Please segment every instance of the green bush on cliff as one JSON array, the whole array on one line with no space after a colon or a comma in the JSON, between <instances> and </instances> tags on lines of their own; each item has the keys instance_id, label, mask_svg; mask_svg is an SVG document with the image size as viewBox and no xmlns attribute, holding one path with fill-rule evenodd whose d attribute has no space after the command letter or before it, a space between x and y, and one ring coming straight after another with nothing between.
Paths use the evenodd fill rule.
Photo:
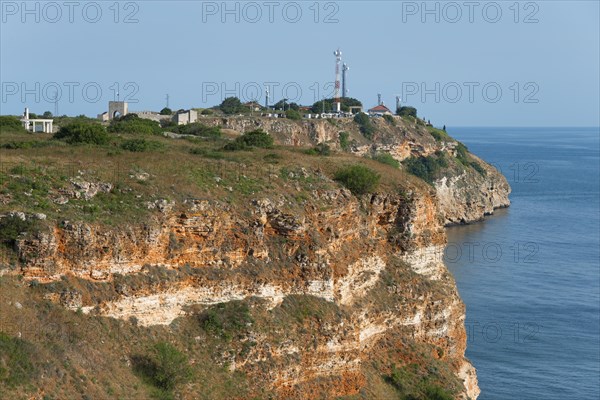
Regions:
<instances>
[{"instance_id":1,"label":"green bush on cliff","mask_svg":"<svg viewBox=\"0 0 600 400\"><path fill-rule=\"evenodd\" d=\"M359 129L362 134L368 139L372 139L373 135L375 132L375 127L371 121L369 116L366 113L362 112L357 114L354 118L354 122L355 122L359 125Z\"/></svg>"},{"instance_id":2,"label":"green bush on cliff","mask_svg":"<svg viewBox=\"0 0 600 400\"><path fill-rule=\"evenodd\" d=\"M148 352L144 355L137 355L132 357L134 371L148 383L162 391L161 398L169 398L168 394L179 385L186 382L191 379L192 373L187 356L181 352L171 344L166 342L158 342L150 348Z\"/></svg>"},{"instance_id":3,"label":"green bush on cliff","mask_svg":"<svg viewBox=\"0 0 600 400\"><path fill-rule=\"evenodd\" d=\"M339 182L356 195L360 195L374 191L379 183L380 175L368 168L362 165L353 165L348 167L347 167L340 170L336 173L334 179Z\"/></svg>"},{"instance_id":4,"label":"green bush on cliff","mask_svg":"<svg viewBox=\"0 0 600 400\"><path fill-rule=\"evenodd\" d=\"M235 336L253 322L248 306L244 303L240 301L233 301L225 303L220 303L208 309L205 313L201 314L199 318L201 326L207 333L213 334L227 341L231 341Z\"/></svg>"},{"instance_id":5,"label":"green bush on cliff","mask_svg":"<svg viewBox=\"0 0 600 400\"><path fill-rule=\"evenodd\" d=\"M261 148L272 148L274 143L273 137L267 133L259 129L245 133L245 134L237 138L232 142L224 146L224 150L234 151L239 150L246 150L250 149L254 147Z\"/></svg>"},{"instance_id":6,"label":"green bush on cliff","mask_svg":"<svg viewBox=\"0 0 600 400\"><path fill-rule=\"evenodd\" d=\"M405 160L403 164L408 172L422 179L432 185L440 170L447 167L448 165L445 154L438 151L435 155L426 157L411 157Z\"/></svg>"},{"instance_id":7,"label":"green bush on cliff","mask_svg":"<svg viewBox=\"0 0 600 400\"><path fill-rule=\"evenodd\" d=\"M0 386L12 387L27 384L36 373L35 368L31 361L33 353L28 343L20 339L9 336L0 331Z\"/></svg>"},{"instance_id":8,"label":"green bush on cliff","mask_svg":"<svg viewBox=\"0 0 600 400\"><path fill-rule=\"evenodd\" d=\"M350 145L349 136L348 132L340 132L339 135L339 140L340 146L344 152L350 150Z\"/></svg>"},{"instance_id":9,"label":"green bush on cliff","mask_svg":"<svg viewBox=\"0 0 600 400\"><path fill-rule=\"evenodd\" d=\"M387 153L378 153L374 155L373 154L372 159L379 162L383 164L389 165L395 168L399 168L400 166L400 162L394 158L391 154Z\"/></svg>"}]
</instances>

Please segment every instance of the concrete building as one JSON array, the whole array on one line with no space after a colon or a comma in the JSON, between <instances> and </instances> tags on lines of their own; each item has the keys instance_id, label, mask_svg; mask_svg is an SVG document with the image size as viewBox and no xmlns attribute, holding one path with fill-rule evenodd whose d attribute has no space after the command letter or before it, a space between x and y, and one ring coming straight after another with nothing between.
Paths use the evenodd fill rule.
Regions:
<instances>
[{"instance_id":1,"label":"concrete building","mask_svg":"<svg viewBox=\"0 0 600 400\"><path fill-rule=\"evenodd\" d=\"M110 121L116 118L124 116L129 114L128 107L128 103L121 101L109 101L108 112L105 112L97 116L101 121L106 122Z\"/></svg>"},{"instance_id":2,"label":"concrete building","mask_svg":"<svg viewBox=\"0 0 600 400\"><path fill-rule=\"evenodd\" d=\"M184 125L197 122L198 120L198 115L197 111L193 110L189 110L185 111L181 111L177 112L173 118L173 121L178 125Z\"/></svg>"},{"instance_id":3,"label":"concrete building","mask_svg":"<svg viewBox=\"0 0 600 400\"><path fill-rule=\"evenodd\" d=\"M20 120L26 130L34 133L38 132L49 133L53 133L53 119L30 119L29 113L29 109L26 107L22 119ZM41 126L41 130L37 129Z\"/></svg>"}]
</instances>

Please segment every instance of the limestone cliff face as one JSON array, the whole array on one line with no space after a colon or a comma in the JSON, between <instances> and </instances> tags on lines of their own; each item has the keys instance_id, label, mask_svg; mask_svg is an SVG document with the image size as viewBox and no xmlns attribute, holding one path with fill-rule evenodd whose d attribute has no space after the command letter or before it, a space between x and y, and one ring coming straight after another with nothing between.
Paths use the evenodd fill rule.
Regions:
<instances>
[{"instance_id":1,"label":"limestone cliff face","mask_svg":"<svg viewBox=\"0 0 600 400\"><path fill-rule=\"evenodd\" d=\"M48 297L73 309L81 308L83 312L123 319L135 317L141 325L169 324L199 307L236 300L255 299L266 310L275 310L287 299L300 295L309 295L338 308L339 312L334 320L319 320L306 329L290 332L251 330L245 340L253 343L249 350L223 356L223 363L246 372L262 385L273 388L281 398L309 399L318 394L328 398L359 393L367 385L364 367L398 345L394 338L403 338L437 347L436 357L449 366L462 383L456 396L475 399L479 393L475 370L465 358L466 337L464 325L465 311L451 276L442 262L441 254L446 241L443 227L445 220L433 191L417 190L404 195L375 193L358 198L345 189L313 191L303 204L292 204L284 197L256 198L243 210L218 202L193 200L166 208L151 221L119 230L76 222L67 222L29 238L19 240L16 245L25 277L45 282L71 275L103 285L97 294L75 292ZM152 279L151 266L159 266L164 279Z\"/></svg>"},{"instance_id":2,"label":"limestone cliff face","mask_svg":"<svg viewBox=\"0 0 600 400\"><path fill-rule=\"evenodd\" d=\"M328 120L315 119L296 121L281 119L254 117L231 117L227 118L203 118L202 123L218 126L241 133L260 128L273 135L279 144L295 146L307 146L325 143L339 150L339 132L347 132L352 140L351 150L355 155L363 156L379 152L390 153L397 161L402 161L409 157L426 157L438 152L453 154L458 143L450 139L436 141L425 126L396 117L393 125L381 118L376 118L371 121L377 129L372 141L365 139L351 118ZM492 214L495 209L509 206L510 187L504 176L492 166L473 155L472 156L485 171L485 176L470 168L460 169L448 169L442 178L434 182L437 194L438 201L445 225L462 224L481 220L486 215Z\"/></svg>"}]
</instances>

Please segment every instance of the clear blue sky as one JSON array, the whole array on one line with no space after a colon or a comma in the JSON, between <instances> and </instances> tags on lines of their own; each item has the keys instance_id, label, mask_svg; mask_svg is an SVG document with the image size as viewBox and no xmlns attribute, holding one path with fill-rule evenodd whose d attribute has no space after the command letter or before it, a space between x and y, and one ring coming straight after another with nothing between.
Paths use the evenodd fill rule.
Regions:
<instances>
[{"instance_id":1,"label":"clear blue sky","mask_svg":"<svg viewBox=\"0 0 600 400\"><path fill-rule=\"evenodd\" d=\"M53 95L60 86L59 114L84 114L92 116L104 111L119 87L120 98L129 97L131 110L161 110L168 92L172 109L218 105L224 96L237 95L247 101L269 82L275 102L285 96L307 105L332 92L326 85L334 80L334 51L339 45L351 69L348 76L349 94L370 107L375 105L380 92L385 103L393 107L397 95L435 125L462 126L599 126L600 16L599 1L520 1L515 8L515 1L433 2L408 1L266 2L228 2L225 11L222 2L184 1L93 2L74 2L71 7L59 2L28 2L25 11L21 1L2 1L1 48L2 114L20 114L27 104L33 112L54 111Z\"/></svg>"}]
</instances>

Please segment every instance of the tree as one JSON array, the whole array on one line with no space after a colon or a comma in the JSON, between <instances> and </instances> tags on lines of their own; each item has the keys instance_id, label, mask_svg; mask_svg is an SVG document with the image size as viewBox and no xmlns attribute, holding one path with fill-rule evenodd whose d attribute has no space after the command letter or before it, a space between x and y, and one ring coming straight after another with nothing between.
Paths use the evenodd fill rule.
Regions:
<instances>
[{"instance_id":1,"label":"tree","mask_svg":"<svg viewBox=\"0 0 600 400\"><path fill-rule=\"evenodd\" d=\"M236 97L229 97L225 99L222 102L219 107L222 112L229 115L231 114L235 114L241 112L243 107L241 101Z\"/></svg>"},{"instance_id":2,"label":"tree","mask_svg":"<svg viewBox=\"0 0 600 400\"><path fill-rule=\"evenodd\" d=\"M403 106L397 109L397 114L400 116L411 116L415 118L417 118L417 109L413 107L407 106Z\"/></svg>"},{"instance_id":3,"label":"tree","mask_svg":"<svg viewBox=\"0 0 600 400\"><path fill-rule=\"evenodd\" d=\"M49 111L45 111L42 116L42 118L47 119L49 119L53 117L53 114Z\"/></svg>"},{"instance_id":4,"label":"tree","mask_svg":"<svg viewBox=\"0 0 600 400\"><path fill-rule=\"evenodd\" d=\"M334 98L329 98L315 102L311 108L311 112L319 114L323 112L323 105L325 109L324 113L325 112L331 112L333 109ZM340 98L341 107L340 105L341 111L349 112L349 107L354 106L362 107L362 103L358 100L350 97Z\"/></svg>"},{"instance_id":5,"label":"tree","mask_svg":"<svg viewBox=\"0 0 600 400\"><path fill-rule=\"evenodd\" d=\"M362 112L357 114L354 118L354 122L358 123L361 133L367 138L371 140L375 131L375 127L372 123L369 116L366 113Z\"/></svg>"},{"instance_id":6,"label":"tree","mask_svg":"<svg viewBox=\"0 0 600 400\"><path fill-rule=\"evenodd\" d=\"M171 109L167 107L163 108L160 112L160 115L172 115L173 113Z\"/></svg>"}]
</instances>

